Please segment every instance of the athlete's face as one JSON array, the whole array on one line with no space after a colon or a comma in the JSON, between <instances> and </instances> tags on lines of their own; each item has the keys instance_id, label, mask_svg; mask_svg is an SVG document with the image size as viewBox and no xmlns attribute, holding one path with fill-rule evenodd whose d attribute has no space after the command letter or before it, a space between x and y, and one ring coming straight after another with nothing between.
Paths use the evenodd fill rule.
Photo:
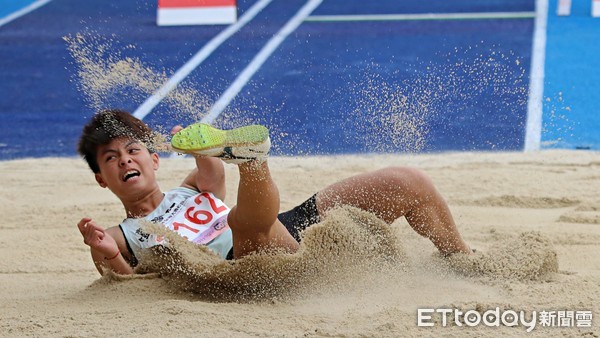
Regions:
<instances>
[{"instance_id":1,"label":"athlete's face","mask_svg":"<svg viewBox=\"0 0 600 338\"><path fill-rule=\"evenodd\" d=\"M96 174L96 180L101 187L107 187L120 198L133 197L138 196L148 190L154 189L157 184L155 173L159 166L159 161L157 153L150 153L146 147L138 141L127 138L118 138L106 145L98 146L97 159L100 169L100 173Z\"/></svg>"}]
</instances>

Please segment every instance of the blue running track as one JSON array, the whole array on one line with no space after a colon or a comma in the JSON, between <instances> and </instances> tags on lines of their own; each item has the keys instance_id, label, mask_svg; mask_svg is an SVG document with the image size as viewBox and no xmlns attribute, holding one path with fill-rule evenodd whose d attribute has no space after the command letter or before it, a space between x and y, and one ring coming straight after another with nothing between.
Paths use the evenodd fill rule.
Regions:
<instances>
[{"instance_id":1,"label":"blue running track","mask_svg":"<svg viewBox=\"0 0 600 338\"><path fill-rule=\"evenodd\" d=\"M427 152L473 150L522 150L525 142L530 68L532 53L535 8L533 0L468 0L416 2L394 1L324 0L273 52L215 120L216 125L231 127L251 122L267 124L272 131L276 155L422 151ZM58 156L75 156L76 143L83 124L95 113L86 94L78 89L78 66L69 53L63 37L81 33L110 41L111 52L140 60L145 66L172 74L227 27L210 26L156 27L156 1L52 0L39 8L0 26L0 160L29 157ZM208 103L216 102L273 36L306 4L306 0L273 0L245 26L229 38L181 82L181 86L196 89ZM580 92L584 83L564 81L571 70L546 66L546 96L559 110L550 111L544 104L543 147L586 147L597 150L600 143L597 133L576 129L580 124L593 125L599 120L578 119L593 113L590 108L597 107L590 96L572 95L570 89ZM547 62L577 56L551 37L565 33L562 29L588 29L594 19L556 18L549 14ZM176 111L170 104L160 102L144 118L151 126L164 128L179 123L187 124L199 120L203 112L194 116ZM133 88L122 88L103 99L106 107L118 107L134 112L150 96ZM34 2L0 0L0 19ZM259 1L241 0L237 4L240 17ZM572 20L562 28L555 28L553 21ZM427 13L439 14L426 19L410 16ZM492 18L481 18L478 13L498 14ZM446 19L447 13L460 13L458 18ZM582 81L591 81L582 70ZM573 138L563 135L566 128Z\"/></svg>"}]
</instances>

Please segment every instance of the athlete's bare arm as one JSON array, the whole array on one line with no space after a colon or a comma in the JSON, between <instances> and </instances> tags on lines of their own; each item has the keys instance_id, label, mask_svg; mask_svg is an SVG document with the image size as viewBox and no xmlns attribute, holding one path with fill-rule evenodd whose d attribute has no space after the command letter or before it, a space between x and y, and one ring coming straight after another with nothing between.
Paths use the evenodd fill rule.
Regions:
<instances>
[{"instance_id":1,"label":"athlete's bare arm","mask_svg":"<svg viewBox=\"0 0 600 338\"><path fill-rule=\"evenodd\" d=\"M100 274L103 274L103 268L108 268L119 274L133 274L133 269L125 258L131 259L125 243L125 239L122 233L118 227L113 227L106 230L100 226L92 218L82 218L78 224L78 227L84 239L84 243L90 247L92 258L95 265Z\"/></svg>"}]
</instances>

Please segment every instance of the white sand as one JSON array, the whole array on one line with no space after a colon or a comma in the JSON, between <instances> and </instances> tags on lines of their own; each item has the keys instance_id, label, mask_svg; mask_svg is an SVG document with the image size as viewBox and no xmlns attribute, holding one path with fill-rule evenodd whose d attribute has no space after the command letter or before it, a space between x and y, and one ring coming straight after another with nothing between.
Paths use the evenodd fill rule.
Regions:
<instances>
[{"instance_id":1,"label":"white sand","mask_svg":"<svg viewBox=\"0 0 600 338\"><path fill-rule=\"evenodd\" d=\"M394 236L408 256L385 265L377 254L358 263L352 253L368 254L370 247L351 249L362 242L352 237L359 233L353 230L343 239L327 239L323 232L313 233L314 242L300 256L306 259L317 245L335 247L335 240L343 249L337 258L317 257L304 260L301 269L295 270L283 263L296 264L291 257L276 256L272 261L259 260L238 264L254 270L249 274L293 282L295 276L311 285L283 293L266 280L249 283L267 296L250 301L232 302L222 295L208 295L203 285L188 285L189 292L178 291L173 277L139 276L123 279L99 277L75 225L82 216L90 216L108 227L122 221L123 212L119 202L109 191L99 188L81 159L32 159L0 162L1 207L0 244L0 336L304 336L419 336L451 334L457 336L579 336L600 333L600 196L600 153L577 151L547 151L537 153L451 153L428 155L351 156L298 158L272 158L271 167L282 196L282 210L296 205L327 184L354 174L390 165L406 165L421 168L429 174L449 203L460 229L468 243L478 249L479 258L466 261L441 259L428 241L414 234L403 220L392 224ZM524 327L442 326L438 318L434 328L417 326L417 311L420 307L488 310L499 306L501 310L531 311L593 311L593 327L537 327L528 335ZM191 160L163 159L159 177L163 190L177 186L194 164ZM234 166L227 166L229 181L228 204L235 200L236 171ZM343 226L347 215L333 216L329 226ZM552 257L558 258L558 272L552 272Z\"/></svg>"}]
</instances>

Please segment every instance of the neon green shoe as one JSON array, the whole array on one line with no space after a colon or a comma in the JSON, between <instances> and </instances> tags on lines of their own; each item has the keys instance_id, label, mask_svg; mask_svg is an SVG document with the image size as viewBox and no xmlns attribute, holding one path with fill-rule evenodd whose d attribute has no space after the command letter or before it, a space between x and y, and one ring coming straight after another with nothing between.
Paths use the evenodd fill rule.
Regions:
<instances>
[{"instance_id":1,"label":"neon green shoe","mask_svg":"<svg viewBox=\"0 0 600 338\"><path fill-rule=\"evenodd\" d=\"M188 126L174 135L171 141L172 148L178 152L197 155L221 158L224 162L237 164L247 162L253 160L264 160L268 155L270 148L270 141L268 129L261 125L251 125L229 130L221 130L204 123L199 123Z\"/></svg>"}]
</instances>

